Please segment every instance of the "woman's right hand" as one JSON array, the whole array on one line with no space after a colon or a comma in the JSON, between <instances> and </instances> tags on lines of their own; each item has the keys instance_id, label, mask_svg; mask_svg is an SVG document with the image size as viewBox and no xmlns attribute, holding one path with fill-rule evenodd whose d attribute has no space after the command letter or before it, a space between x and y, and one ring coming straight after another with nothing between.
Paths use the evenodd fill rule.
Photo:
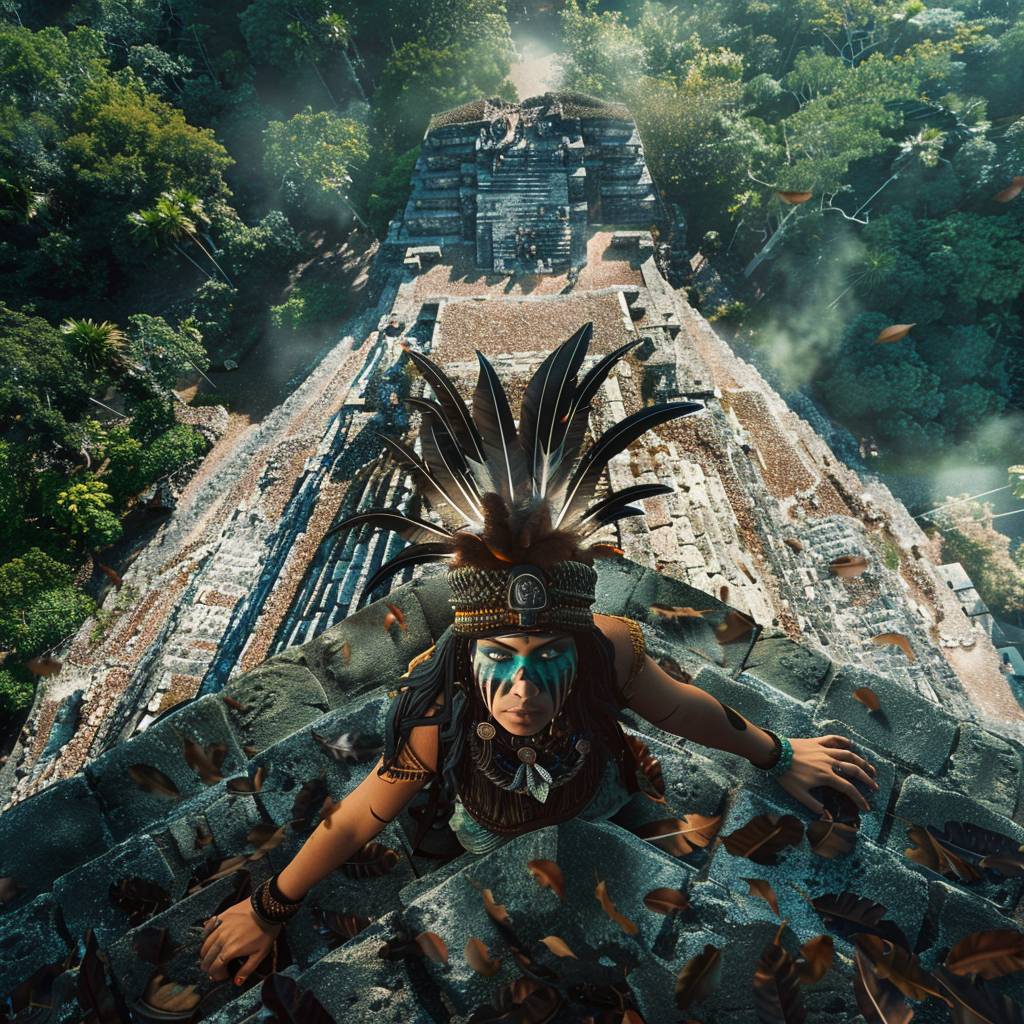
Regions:
<instances>
[{"instance_id":1,"label":"woman's right hand","mask_svg":"<svg viewBox=\"0 0 1024 1024\"><path fill-rule=\"evenodd\" d=\"M204 939L200 952L200 967L212 980L221 981L227 978L227 962L240 957L247 958L235 977L235 985L241 985L268 954L283 926L266 924L257 917L247 898L204 922Z\"/></svg>"}]
</instances>

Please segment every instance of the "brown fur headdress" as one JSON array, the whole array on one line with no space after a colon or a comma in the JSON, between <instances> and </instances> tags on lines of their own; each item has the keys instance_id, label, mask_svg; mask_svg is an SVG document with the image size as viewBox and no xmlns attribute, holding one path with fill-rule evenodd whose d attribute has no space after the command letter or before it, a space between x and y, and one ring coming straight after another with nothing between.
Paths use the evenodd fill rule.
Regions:
<instances>
[{"instance_id":1,"label":"brown fur headdress","mask_svg":"<svg viewBox=\"0 0 1024 1024\"><path fill-rule=\"evenodd\" d=\"M410 446L380 433L381 441L401 465L411 470L421 493L444 525L385 509L370 509L347 518L331 531L369 525L396 532L410 545L384 565L365 583L360 604L383 582L401 570L430 561L446 561L451 568L507 569L526 562L548 572L560 562L573 561L590 565L607 545L582 546L591 533L624 517L645 514L631 502L673 491L664 484L644 484L626 487L594 502L597 483L609 460L650 428L705 408L696 402L672 402L648 406L612 425L580 456L594 399L614 364L642 340L636 338L597 360L577 383L592 335L590 322L550 353L534 373L524 393L518 424L514 421L505 390L488 359L478 350L479 375L470 410L450 378L428 358L406 347L406 353L421 372L436 397L406 400L422 413L419 435L422 457Z\"/></svg>"}]
</instances>

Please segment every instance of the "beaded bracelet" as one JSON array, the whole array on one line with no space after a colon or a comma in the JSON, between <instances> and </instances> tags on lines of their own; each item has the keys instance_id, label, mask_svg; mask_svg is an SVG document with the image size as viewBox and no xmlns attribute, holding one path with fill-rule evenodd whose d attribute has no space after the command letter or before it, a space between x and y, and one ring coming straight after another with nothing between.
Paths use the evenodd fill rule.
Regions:
<instances>
[{"instance_id":1,"label":"beaded bracelet","mask_svg":"<svg viewBox=\"0 0 1024 1024\"><path fill-rule=\"evenodd\" d=\"M275 874L253 889L250 902L254 912L259 919L269 925L282 924L291 919L300 909L302 901L297 901L286 899L278 887Z\"/></svg>"},{"instance_id":2,"label":"beaded bracelet","mask_svg":"<svg viewBox=\"0 0 1024 1024\"><path fill-rule=\"evenodd\" d=\"M788 738L779 736L771 730L761 727L771 737L775 747L775 757L772 764L766 768L757 767L769 777L778 777L786 773L791 768L793 753L792 747Z\"/></svg>"}]
</instances>

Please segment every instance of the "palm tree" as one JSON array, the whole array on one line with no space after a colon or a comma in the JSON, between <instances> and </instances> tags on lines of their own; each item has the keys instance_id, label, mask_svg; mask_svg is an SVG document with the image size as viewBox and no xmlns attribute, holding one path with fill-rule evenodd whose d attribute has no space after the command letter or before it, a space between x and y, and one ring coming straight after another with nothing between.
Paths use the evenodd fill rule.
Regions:
<instances>
[{"instance_id":1,"label":"palm tree","mask_svg":"<svg viewBox=\"0 0 1024 1024\"><path fill-rule=\"evenodd\" d=\"M117 325L108 321L97 323L90 319L78 319L68 318L61 325L61 331L70 341L74 350L94 374L108 368L120 375L138 367L128 358L126 337Z\"/></svg>"},{"instance_id":2,"label":"palm tree","mask_svg":"<svg viewBox=\"0 0 1024 1024\"><path fill-rule=\"evenodd\" d=\"M162 192L152 208L128 213L127 219L136 235L144 239L155 249L163 248L168 242L198 268L211 277L186 251L178 241L182 238L187 238L198 246L229 285L234 287L233 283L197 235L197 220L208 224L209 218L199 197L186 189L178 188Z\"/></svg>"},{"instance_id":3,"label":"palm tree","mask_svg":"<svg viewBox=\"0 0 1024 1024\"><path fill-rule=\"evenodd\" d=\"M133 233L138 241L144 242L155 251L161 250L170 244L209 279L214 279L212 275L183 249L171 232L168 220L163 211L154 207L128 213L127 219Z\"/></svg>"},{"instance_id":4,"label":"palm tree","mask_svg":"<svg viewBox=\"0 0 1024 1024\"><path fill-rule=\"evenodd\" d=\"M233 283L208 249L202 243L197 235L196 224L209 225L210 219L200 197L186 188L179 187L163 192L157 203L166 202L177 208L184 215L180 222L183 229L202 250L222 275L227 283L233 287ZM208 234L204 234L200 229L199 234L203 234L212 249L214 245Z\"/></svg>"}]
</instances>

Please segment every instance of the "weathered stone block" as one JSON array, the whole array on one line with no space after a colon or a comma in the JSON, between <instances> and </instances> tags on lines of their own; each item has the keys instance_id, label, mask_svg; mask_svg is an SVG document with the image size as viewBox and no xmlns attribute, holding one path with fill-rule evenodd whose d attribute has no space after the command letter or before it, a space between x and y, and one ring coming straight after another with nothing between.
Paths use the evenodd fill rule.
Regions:
<instances>
[{"instance_id":1,"label":"weathered stone block","mask_svg":"<svg viewBox=\"0 0 1024 1024\"><path fill-rule=\"evenodd\" d=\"M920 776L909 776L903 784L895 808L895 821L887 841L888 848L901 855L912 845L905 822L920 826L929 825L942 829L949 822L965 822L991 830L1007 837L1017 846L1024 844L1024 828L977 800L957 791L943 788ZM1020 898L1024 881L1018 877L994 881L985 880L963 887L972 894L990 900L999 907L1012 908ZM941 876L906 859L908 865L930 881L938 880ZM960 888L960 883L947 880L950 885Z\"/></svg>"},{"instance_id":2,"label":"weathered stone block","mask_svg":"<svg viewBox=\"0 0 1024 1024\"><path fill-rule=\"evenodd\" d=\"M376 1024L433 1024L436 1019L421 1006L409 981L409 973L401 962L382 959L378 955L379 948L394 935L401 923L397 912L383 917L350 942L329 953L301 975L298 980L299 986L312 992L335 1021L372 1021ZM451 950L452 956L457 956L459 951ZM413 970L424 965L417 963Z\"/></svg>"},{"instance_id":3,"label":"weathered stone block","mask_svg":"<svg viewBox=\"0 0 1024 1024\"><path fill-rule=\"evenodd\" d=\"M324 714L330 707L326 693L311 671L293 658L277 656L230 680L221 693L243 705L244 711L228 705L228 714L238 731L242 744L262 750Z\"/></svg>"},{"instance_id":4,"label":"weathered stone block","mask_svg":"<svg viewBox=\"0 0 1024 1024\"><path fill-rule=\"evenodd\" d=\"M314 732L332 742L345 733L358 734L383 746L384 726L390 700L378 691L320 718L264 751L252 760L252 769L262 767L266 773L257 799L271 821L280 826L292 819L295 800L301 789L308 782L323 777L328 793L339 801L360 783L376 761L376 757L355 763L334 760L312 737Z\"/></svg>"},{"instance_id":5,"label":"weathered stone block","mask_svg":"<svg viewBox=\"0 0 1024 1024\"><path fill-rule=\"evenodd\" d=\"M226 707L219 695L210 695L188 703L144 732L121 743L86 765L85 772L101 800L113 835L120 839L165 819L172 813L176 816L184 809L183 801L193 799L202 804L210 799L211 790L185 758L185 738L205 747L218 743L226 744L227 750L221 768L224 778L244 774L248 766L226 715ZM179 800L155 791L149 791L133 779L129 772L135 766L157 769L167 777L180 795ZM215 785L223 790L223 781Z\"/></svg>"},{"instance_id":6,"label":"weathered stone block","mask_svg":"<svg viewBox=\"0 0 1024 1024\"><path fill-rule=\"evenodd\" d=\"M9 913L22 903L27 903L40 893L49 891L54 880L80 864L102 853L113 841L98 800L84 776L79 774L61 781L14 805L0 815L0 877L12 877L22 890L0 913Z\"/></svg>"},{"instance_id":7,"label":"weathered stone block","mask_svg":"<svg viewBox=\"0 0 1024 1024\"><path fill-rule=\"evenodd\" d=\"M62 936L58 906L51 893L44 893L17 909L9 911L0 916L0 993L6 994L42 966L62 960L69 953L69 948Z\"/></svg>"},{"instance_id":8,"label":"weathered stone block","mask_svg":"<svg viewBox=\"0 0 1024 1024\"><path fill-rule=\"evenodd\" d=\"M224 857L236 856L253 852L254 848L247 838L248 833L258 825L266 823L252 794L239 794L227 792L208 805L203 812L207 831L213 838L215 851ZM206 856L214 851L206 848Z\"/></svg>"},{"instance_id":9,"label":"weathered stone block","mask_svg":"<svg viewBox=\"0 0 1024 1024\"><path fill-rule=\"evenodd\" d=\"M1021 758L1018 748L1000 737L970 722L960 724L959 737L953 750L950 769L945 779L949 785L970 795L1008 817L1015 818L1020 792Z\"/></svg>"},{"instance_id":10,"label":"weathered stone block","mask_svg":"<svg viewBox=\"0 0 1024 1024\"><path fill-rule=\"evenodd\" d=\"M68 930L73 938L81 939L88 927L101 928L122 932L129 927L129 915L112 902L111 891L125 881L136 879L157 885L172 903L178 896L185 879L177 875L149 835L139 835L130 838L113 849L67 873L54 884L54 896L61 907Z\"/></svg>"},{"instance_id":11,"label":"weathered stone block","mask_svg":"<svg viewBox=\"0 0 1024 1024\"><path fill-rule=\"evenodd\" d=\"M771 885L779 901L781 917L787 919L800 944L825 930L821 919L803 894L812 897L849 890L887 907L886 918L895 921L907 936L911 946L915 943L928 907L927 881L907 867L899 856L860 833L850 855L829 859L814 853L805 835L799 846L786 848L778 854L777 865L762 865L748 858L731 854L723 845L716 846L706 877L726 889L736 901L743 904L748 916L777 924L779 920L766 901L750 895L746 878L766 879ZM742 827L758 814L795 813L788 808L745 791L738 791L718 834L723 837ZM846 955L852 956L853 946L839 935L834 935L837 945L842 944Z\"/></svg>"},{"instance_id":12,"label":"weathered stone block","mask_svg":"<svg viewBox=\"0 0 1024 1024\"><path fill-rule=\"evenodd\" d=\"M182 985L194 985L203 999L204 1013L214 1013L238 995L238 989L232 984L212 981L200 968L199 954L204 940L202 929L206 919L247 897L239 896L242 877L236 872L213 882L177 902L165 911L151 918L137 928L129 930L106 947L112 969L129 1006L142 995L152 975L158 972ZM135 944L141 933L150 928L166 929L167 949L174 951L169 960L159 967L145 961L138 955ZM258 884L271 874L270 865L265 858L247 865L252 885ZM239 961L230 961L228 965L239 966Z\"/></svg>"},{"instance_id":13,"label":"weathered stone block","mask_svg":"<svg viewBox=\"0 0 1024 1024\"><path fill-rule=\"evenodd\" d=\"M803 736L814 735L811 712L802 704L770 686L764 684L743 672L738 679L734 679L723 671L712 666L706 666L694 678L693 684L711 694L721 702L730 706L756 725L789 736Z\"/></svg>"},{"instance_id":14,"label":"weathered stone block","mask_svg":"<svg viewBox=\"0 0 1024 1024\"><path fill-rule=\"evenodd\" d=\"M826 656L809 647L797 643L786 637L761 637L753 644L743 673L801 700L810 700L818 695L827 678L832 663Z\"/></svg>"},{"instance_id":15,"label":"weathered stone block","mask_svg":"<svg viewBox=\"0 0 1024 1024\"><path fill-rule=\"evenodd\" d=\"M820 716L842 721L862 735L871 747L916 771L938 775L944 768L956 735L957 721L941 708L898 683L855 666L843 665L838 667L832 680L821 698L817 711ZM855 690L868 685L879 697L881 710L873 713L852 695Z\"/></svg>"},{"instance_id":16,"label":"weathered stone block","mask_svg":"<svg viewBox=\"0 0 1024 1024\"><path fill-rule=\"evenodd\" d=\"M332 706L336 706L383 684L395 688L399 676L406 671L409 661L435 642L420 602L411 590L398 587L387 599L373 602L326 630L319 636L303 646L309 663L322 683ZM395 624L384 626L388 602L398 608L404 616L405 628Z\"/></svg>"}]
</instances>

